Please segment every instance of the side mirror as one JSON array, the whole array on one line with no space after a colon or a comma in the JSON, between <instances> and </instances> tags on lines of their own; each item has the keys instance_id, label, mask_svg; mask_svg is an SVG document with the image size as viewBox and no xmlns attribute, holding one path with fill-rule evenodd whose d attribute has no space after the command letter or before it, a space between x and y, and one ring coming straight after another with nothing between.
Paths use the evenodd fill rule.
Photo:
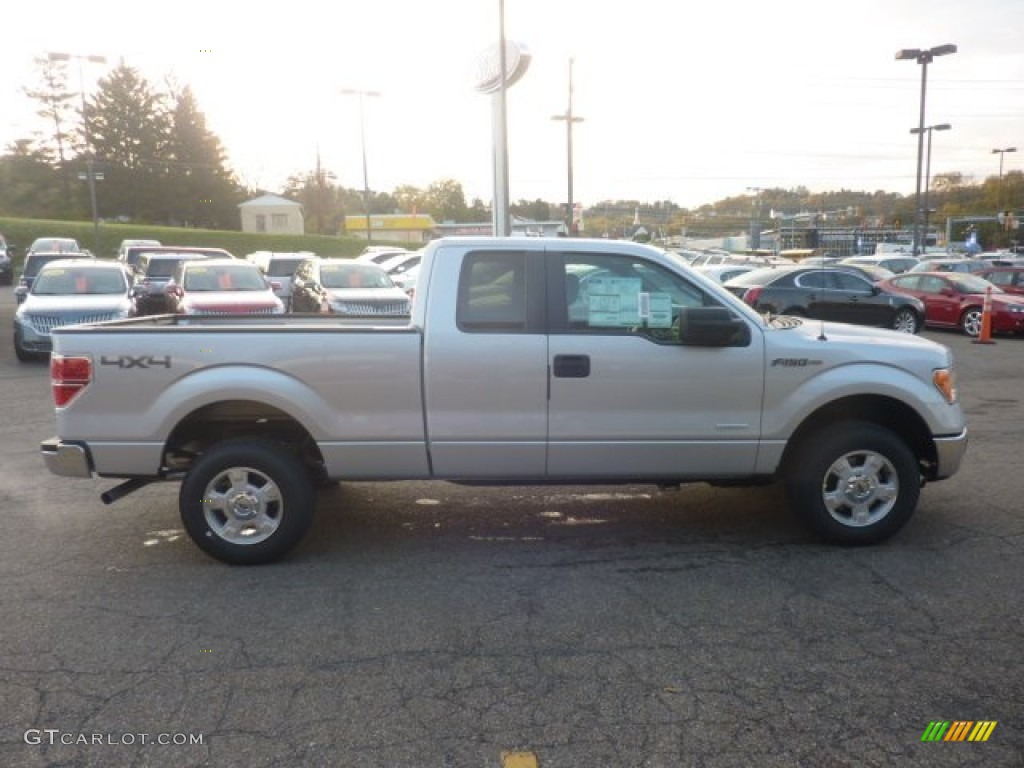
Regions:
<instances>
[{"instance_id":1,"label":"side mirror","mask_svg":"<svg viewBox=\"0 0 1024 768\"><path fill-rule=\"evenodd\" d=\"M680 342L687 346L719 347L734 346L747 346L750 342L750 331L747 324L724 307L682 308L679 318Z\"/></svg>"},{"instance_id":2,"label":"side mirror","mask_svg":"<svg viewBox=\"0 0 1024 768\"><path fill-rule=\"evenodd\" d=\"M272 290L276 292L282 289L282 282L274 280L276 281L270 281L269 285Z\"/></svg>"}]
</instances>

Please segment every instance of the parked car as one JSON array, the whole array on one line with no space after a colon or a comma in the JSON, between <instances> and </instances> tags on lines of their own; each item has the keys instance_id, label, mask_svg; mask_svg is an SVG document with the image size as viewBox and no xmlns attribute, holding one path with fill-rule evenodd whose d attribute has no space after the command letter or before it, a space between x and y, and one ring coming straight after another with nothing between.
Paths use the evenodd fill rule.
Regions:
<instances>
[{"instance_id":1,"label":"parked car","mask_svg":"<svg viewBox=\"0 0 1024 768\"><path fill-rule=\"evenodd\" d=\"M1024 265L1020 266L1009 266L991 267L980 271L975 274L997 286L1007 293L1024 295Z\"/></svg>"},{"instance_id":2,"label":"parked car","mask_svg":"<svg viewBox=\"0 0 1024 768\"><path fill-rule=\"evenodd\" d=\"M711 265L695 267L696 271L722 284L731 279L739 276L758 268L758 266L750 264L733 264L723 263L721 264Z\"/></svg>"},{"instance_id":3,"label":"parked car","mask_svg":"<svg viewBox=\"0 0 1024 768\"><path fill-rule=\"evenodd\" d=\"M878 284L884 289L920 299L925 307L925 324L940 327L958 327L967 335L978 336L981 330L983 304L987 289L992 288L992 320L991 329L993 333L1024 333L1024 298L1005 293L999 287L976 275L950 271L940 272L917 272L911 271Z\"/></svg>"},{"instance_id":4,"label":"parked car","mask_svg":"<svg viewBox=\"0 0 1024 768\"><path fill-rule=\"evenodd\" d=\"M126 269L116 262L77 258L48 261L38 272L25 298L16 311L14 322L14 346L17 359L24 361L49 353L52 347L51 331L57 327L80 323L92 323L127 317L133 315L133 304L130 294L130 278Z\"/></svg>"},{"instance_id":5,"label":"parked car","mask_svg":"<svg viewBox=\"0 0 1024 768\"><path fill-rule=\"evenodd\" d=\"M937 258L935 259L924 259L912 268L909 272L945 272L972 273L990 266L986 262L978 259L960 258Z\"/></svg>"},{"instance_id":6,"label":"parked car","mask_svg":"<svg viewBox=\"0 0 1024 768\"><path fill-rule=\"evenodd\" d=\"M823 320L885 327L909 333L918 333L924 322L924 306L916 299L882 289L861 276L842 268L797 266L764 268L752 271L726 282L724 287L760 312L778 315L793 315Z\"/></svg>"},{"instance_id":7,"label":"parked car","mask_svg":"<svg viewBox=\"0 0 1024 768\"><path fill-rule=\"evenodd\" d=\"M119 260L135 270L142 255L146 253L157 254L182 254L186 253L197 254L209 258L234 258L233 254L223 248L176 246L130 245L125 248L123 254L119 254Z\"/></svg>"},{"instance_id":8,"label":"parked car","mask_svg":"<svg viewBox=\"0 0 1024 768\"><path fill-rule=\"evenodd\" d=\"M838 264L843 265L872 265L884 268L895 274L906 272L918 264L920 260L914 256L897 254L877 254L875 255L863 255L844 258Z\"/></svg>"},{"instance_id":9,"label":"parked car","mask_svg":"<svg viewBox=\"0 0 1024 768\"><path fill-rule=\"evenodd\" d=\"M873 264L867 263L850 264L845 263L838 263L833 266L860 275L872 283L891 277L895 274L892 270Z\"/></svg>"},{"instance_id":10,"label":"parked car","mask_svg":"<svg viewBox=\"0 0 1024 768\"><path fill-rule=\"evenodd\" d=\"M148 247L159 247L163 244L158 240L152 239L123 239L120 244L116 256L119 261L125 262L126 258L126 254L129 248Z\"/></svg>"},{"instance_id":11,"label":"parked car","mask_svg":"<svg viewBox=\"0 0 1024 768\"><path fill-rule=\"evenodd\" d=\"M62 237L42 237L34 240L27 251L26 255L37 252L62 253L77 253L83 250L75 239Z\"/></svg>"},{"instance_id":12,"label":"parked car","mask_svg":"<svg viewBox=\"0 0 1024 768\"><path fill-rule=\"evenodd\" d=\"M367 246L361 254L355 258L355 261L362 263L380 264L402 254L409 253L408 249L390 246Z\"/></svg>"},{"instance_id":13,"label":"parked car","mask_svg":"<svg viewBox=\"0 0 1024 768\"><path fill-rule=\"evenodd\" d=\"M421 250L409 251L394 255L388 259L382 262L375 262L390 275L399 274L414 266L419 263L422 258L422 248Z\"/></svg>"},{"instance_id":14,"label":"parked car","mask_svg":"<svg viewBox=\"0 0 1024 768\"><path fill-rule=\"evenodd\" d=\"M291 311L291 296L292 276L299 265L305 260L317 257L313 252L279 252L262 251L248 254L245 259L255 264L271 281L275 285L274 292L283 303L285 311Z\"/></svg>"},{"instance_id":15,"label":"parked car","mask_svg":"<svg viewBox=\"0 0 1024 768\"><path fill-rule=\"evenodd\" d=\"M410 300L404 291L394 283L382 268L372 263L361 263L348 259L310 259L303 262L297 269L293 277L292 294L292 309L296 312L321 312L354 315L408 315L410 311Z\"/></svg>"},{"instance_id":16,"label":"parked car","mask_svg":"<svg viewBox=\"0 0 1024 768\"><path fill-rule=\"evenodd\" d=\"M167 313L169 309L166 292L167 286L179 263L188 260L205 260L212 258L201 253L189 252L172 251L146 252L142 253L134 271L134 280L132 292L135 301L137 314L143 315Z\"/></svg>"},{"instance_id":17,"label":"parked car","mask_svg":"<svg viewBox=\"0 0 1024 768\"><path fill-rule=\"evenodd\" d=\"M2 234L0 234L0 284L7 285L11 285L13 281L13 268L12 255L13 247L8 245Z\"/></svg>"},{"instance_id":18,"label":"parked car","mask_svg":"<svg viewBox=\"0 0 1024 768\"><path fill-rule=\"evenodd\" d=\"M237 259L189 259L179 261L166 290L167 307L171 313L188 315L201 314L281 314L285 311L283 302L275 295L272 284L255 264Z\"/></svg>"},{"instance_id":19,"label":"parked car","mask_svg":"<svg viewBox=\"0 0 1024 768\"><path fill-rule=\"evenodd\" d=\"M411 300L414 296L417 282L421 267L420 262L401 273L391 277L393 282L399 287L408 295Z\"/></svg>"},{"instance_id":20,"label":"parked car","mask_svg":"<svg viewBox=\"0 0 1024 768\"><path fill-rule=\"evenodd\" d=\"M31 288L36 275L44 265L57 260L70 259L90 259L94 258L91 254L80 252L65 253L61 252L41 252L37 251L26 255L15 291L16 303L22 303Z\"/></svg>"}]
</instances>

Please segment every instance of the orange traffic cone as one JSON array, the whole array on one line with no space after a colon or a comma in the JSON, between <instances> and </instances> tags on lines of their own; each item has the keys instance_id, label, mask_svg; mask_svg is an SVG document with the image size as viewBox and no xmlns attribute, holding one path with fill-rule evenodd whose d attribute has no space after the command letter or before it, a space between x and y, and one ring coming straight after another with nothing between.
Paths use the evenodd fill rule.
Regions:
<instances>
[{"instance_id":1,"label":"orange traffic cone","mask_svg":"<svg viewBox=\"0 0 1024 768\"><path fill-rule=\"evenodd\" d=\"M983 306L981 325L979 336L971 343L982 344L993 344L997 343L992 339L991 325L992 303L992 289L990 285L986 290Z\"/></svg>"}]
</instances>

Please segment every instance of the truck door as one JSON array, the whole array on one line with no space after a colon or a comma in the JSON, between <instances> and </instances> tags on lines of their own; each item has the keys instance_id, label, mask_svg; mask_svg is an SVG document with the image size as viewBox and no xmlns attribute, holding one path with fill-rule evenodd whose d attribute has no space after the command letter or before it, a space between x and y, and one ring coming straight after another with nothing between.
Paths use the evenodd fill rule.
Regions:
<instances>
[{"instance_id":1,"label":"truck door","mask_svg":"<svg viewBox=\"0 0 1024 768\"><path fill-rule=\"evenodd\" d=\"M433 475L440 477L515 478L544 477L547 430L547 338L544 325L545 281L542 250L532 253L510 250L470 250L461 258L442 249L435 256L425 296L427 323L423 361L426 422Z\"/></svg>"},{"instance_id":2,"label":"truck door","mask_svg":"<svg viewBox=\"0 0 1024 768\"><path fill-rule=\"evenodd\" d=\"M760 435L764 372L762 333L752 326L742 345L715 347L684 346L679 340L678 321L684 308L718 306L720 301L701 287L657 263L635 255L600 253L549 253L548 262L550 398L548 424L548 475L566 477L682 478L688 475L740 475L753 473Z\"/></svg>"}]
</instances>

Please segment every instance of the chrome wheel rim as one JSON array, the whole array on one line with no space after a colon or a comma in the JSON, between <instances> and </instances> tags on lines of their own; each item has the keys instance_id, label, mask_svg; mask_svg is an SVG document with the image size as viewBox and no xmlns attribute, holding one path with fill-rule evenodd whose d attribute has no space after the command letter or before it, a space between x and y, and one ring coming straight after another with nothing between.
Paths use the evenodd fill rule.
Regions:
<instances>
[{"instance_id":1,"label":"chrome wheel rim","mask_svg":"<svg viewBox=\"0 0 1024 768\"><path fill-rule=\"evenodd\" d=\"M982 312L973 309L964 316L963 326L966 333L971 336L976 336L980 334L982 321Z\"/></svg>"},{"instance_id":2,"label":"chrome wheel rim","mask_svg":"<svg viewBox=\"0 0 1024 768\"><path fill-rule=\"evenodd\" d=\"M217 474L206 486L202 501L204 518L211 531L226 542L242 545L253 545L264 541L276 532L281 523L284 509L284 502L279 488L269 476L259 470L248 467L231 467Z\"/></svg>"},{"instance_id":3,"label":"chrome wheel rim","mask_svg":"<svg viewBox=\"0 0 1024 768\"><path fill-rule=\"evenodd\" d=\"M838 522L849 527L863 527L873 525L887 516L896 504L899 494L899 479L893 464L884 456L874 451L863 450L848 453L835 461L826 471L822 486L822 499L831 517Z\"/></svg>"},{"instance_id":4,"label":"chrome wheel rim","mask_svg":"<svg viewBox=\"0 0 1024 768\"><path fill-rule=\"evenodd\" d=\"M913 312L906 310L901 310L896 316L894 324L895 330L907 333L915 333L917 326L916 317Z\"/></svg>"}]
</instances>

